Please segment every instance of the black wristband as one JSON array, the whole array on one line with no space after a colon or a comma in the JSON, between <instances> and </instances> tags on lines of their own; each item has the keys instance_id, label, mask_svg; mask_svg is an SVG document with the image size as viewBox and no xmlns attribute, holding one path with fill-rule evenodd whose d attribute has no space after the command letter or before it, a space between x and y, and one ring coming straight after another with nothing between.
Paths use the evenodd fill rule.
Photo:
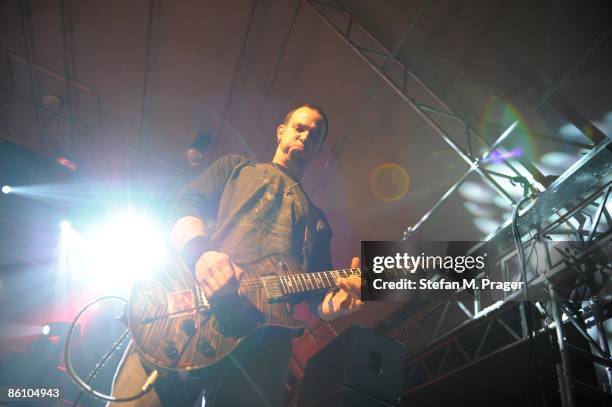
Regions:
<instances>
[{"instance_id":1,"label":"black wristband","mask_svg":"<svg viewBox=\"0 0 612 407\"><path fill-rule=\"evenodd\" d=\"M214 246L207 237L203 236L197 236L186 243L181 251L181 256L183 260L189 269L194 273L197 262L203 253L210 251L215 250Z\"/></svg>"}]
</instances>

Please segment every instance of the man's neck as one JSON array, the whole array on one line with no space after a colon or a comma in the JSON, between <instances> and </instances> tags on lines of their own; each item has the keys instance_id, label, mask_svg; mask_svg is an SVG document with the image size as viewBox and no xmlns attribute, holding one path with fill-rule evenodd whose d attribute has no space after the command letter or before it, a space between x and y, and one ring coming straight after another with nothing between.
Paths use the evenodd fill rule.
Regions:
<instances>
[{"instance_id":1,"label":"man's neck","mask_svg":"<svg viewBox=\"0 0 612 407\"><path fill-rule=\"evenodd\" d=\"M272 161L275 164L282 167L293 177L297 180L300 181L304 172L305 168L302 166L294 162L289 160L285 160L277 155L276 154Z\"/></svg>"}]
</instances>

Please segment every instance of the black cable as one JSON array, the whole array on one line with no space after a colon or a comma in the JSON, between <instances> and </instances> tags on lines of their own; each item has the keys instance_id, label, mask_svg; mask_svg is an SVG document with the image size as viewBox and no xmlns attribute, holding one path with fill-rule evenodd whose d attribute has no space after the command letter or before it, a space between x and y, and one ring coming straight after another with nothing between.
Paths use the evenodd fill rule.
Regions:
<instances>
[{"instance_id":1,"label":"black cable","mask_svg":"<svg viewBox=\"0 0 612 407\"><path fill-rule=\"evenodd\" d=\"M514 180L522 184L524 192L524 196L515 206L512 217L512 233L519 259L519 267L523 283L523 305L525 309L525 322L527 329L527 336L528 354L526 378L526 387L528 405L531 405L531 400L529 388L529 380L530 368L532 365L536 368L538 391L539 389L542 402L546 406L546 400L544 396L543 390L541 369L536 358L534 358L535 350L535 345L533 341L533 327L532 312L529 297L529 284L526 267L525 254L520 233L518 226L518 221L520 217L520 211L522 206L529 201L535 199L536 192L531 186L526 179L521 177L521 179Z\"/></svg>"},{"instance_id":2,"label":"black cable","mask_svg":"<svg viewBox=\"0 0 612 407\"><path fill-rule=\"evenodd\" d=\"M115 343L111 347L111 348L101 359L90 373L85 381L89 385L96 376L100 369L104 367L106 363L123 342L129 333L129 329L126 329ZM83 390L81 390L75 399L73 403L73 407L76 407L82 396L86 392Z\"/></svg>"},{"instance_id":3,"label":"black cable","mask_svg":"<svg viewBox=\"0 0 612 407\"><path fill-rule=\"evenodd\" d=\"M521 277L524 283L523 288L524 297L523 300L528 302L529 294L528 287L527 274L525 266L525 256L520 234L518 227L518 222L520 209L524 204L532 199L531 195L525 195L516 205L512 215L512 233L519 258L519 266L521 274Z\"/></svg>"},{"instance_id":4,"label":"black cable","mask_svg":"<svg viewBox=\"0 0 612 407\"><path fill-rule=\"evenodd\" d=\"M115 397L104 394L92 389L89 384L85 382L77 375L72 366L70 360L70 345L73 332L80 318L90 307L99 302L110 299L120 300L127 304L127 300L121 297L110 295L112 296L107 296L101 297L83 307L76 315L69 329L64 348L64 364L69 377L80 387L89 394L100 399L117 403L133 401L143 396L151 389L153 384L158 379L158 373L156 369L151 373L143 385L141 391L133 396L125 397Z\"/></svg>"}]
</instances>

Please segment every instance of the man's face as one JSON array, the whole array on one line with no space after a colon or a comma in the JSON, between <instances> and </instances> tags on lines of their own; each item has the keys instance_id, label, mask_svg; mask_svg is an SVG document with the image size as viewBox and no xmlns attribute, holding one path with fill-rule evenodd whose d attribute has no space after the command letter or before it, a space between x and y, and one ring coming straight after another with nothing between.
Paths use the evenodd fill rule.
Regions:
<instances>
[{"instance_id":1,"label":"man's face","mask_svg":"<svg viewBox=\"0 0 612 407\"><path fill-rule=\"evenodd\" d=\"M279 125L277 129L277 137L279 144L278 148L283 154L287 161L304 166L308 165L319 152L321 148L324 134L326 130L323 118L317 111L307 107L301 107L294 112L286 125L284 124Z\"/></svg>"}]
</instances>

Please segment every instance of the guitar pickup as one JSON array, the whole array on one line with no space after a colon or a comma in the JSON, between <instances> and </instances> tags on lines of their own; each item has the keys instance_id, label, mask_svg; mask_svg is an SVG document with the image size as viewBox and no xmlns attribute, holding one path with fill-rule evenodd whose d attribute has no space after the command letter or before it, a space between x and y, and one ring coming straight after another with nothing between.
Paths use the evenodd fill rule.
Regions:
<instances>
[{"instance_id":1,"label":"guitar pickup","mask_svg":"<svg viewBox=\"0 0 612 407\"><path fill-rule=\"evenodd\" d=\"M285 295L282 288L280 281L278 277L274 275L260 277L267 297L269 302L273 303L282 301Z\"/></svg>"}]
</instances>

